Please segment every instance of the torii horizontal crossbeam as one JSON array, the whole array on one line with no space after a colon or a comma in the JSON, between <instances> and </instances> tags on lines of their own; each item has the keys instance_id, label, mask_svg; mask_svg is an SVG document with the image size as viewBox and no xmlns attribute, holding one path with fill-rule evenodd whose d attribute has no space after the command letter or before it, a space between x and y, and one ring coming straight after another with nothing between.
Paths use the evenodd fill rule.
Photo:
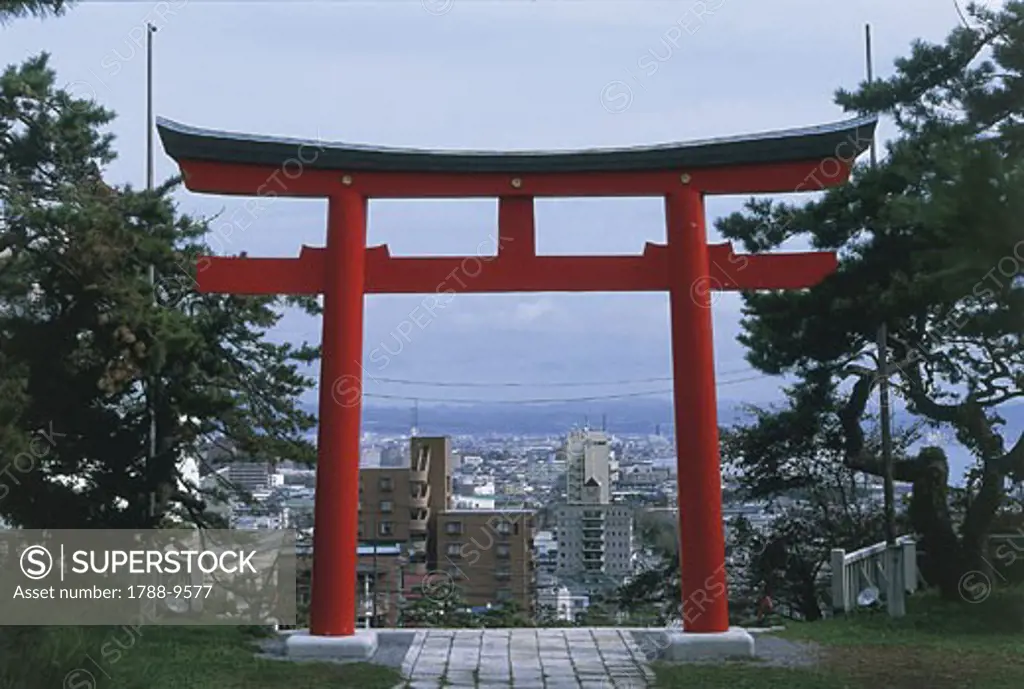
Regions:
<instances>
[{"instance_id":1,"label":"torii horizontal crossbeam","mask_svg":"<svg viewBox=\"0 0 1024 689\"><path fill-rule=\"evenodd\" d=\"M638 292L667 291L671 284L667 246L648 243L642 256L541 256L391 257L386 245L367 249L365 293L376 294L396 293L599 292ZM200 292L260 295L310 295L323 293L327 267L325 250L303 246L299 258L258 258L208 257L201 260L196 274ZM830 252L752 255L736 255L728 243L710 246L706 285L695 285L694 289L724 291L807 288L819 283L837 268L836 256Z\"/></svg>"}]
</instances>

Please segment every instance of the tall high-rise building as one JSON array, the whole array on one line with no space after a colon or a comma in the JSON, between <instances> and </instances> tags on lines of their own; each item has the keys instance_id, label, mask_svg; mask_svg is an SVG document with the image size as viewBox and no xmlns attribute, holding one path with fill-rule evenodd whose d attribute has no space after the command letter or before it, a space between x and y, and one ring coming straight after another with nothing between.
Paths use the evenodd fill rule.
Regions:
<instances>
[{"instance_id":1,"label":"tall high-rise building","mask_svg":"<svg viewBox=\"0 0 1024 689\"><path fill-rule=\"evenodd\" d=\"M585 429L572 431L567 438L565 446L567 491L566 504L558 507L556 514L558 549L558 562L556 571L561 577L593 583L593 588L600 588L632 573L633 516L632 507L611 503L611 455L608 437L604 432Z\"/></svg>"}]
</instances>

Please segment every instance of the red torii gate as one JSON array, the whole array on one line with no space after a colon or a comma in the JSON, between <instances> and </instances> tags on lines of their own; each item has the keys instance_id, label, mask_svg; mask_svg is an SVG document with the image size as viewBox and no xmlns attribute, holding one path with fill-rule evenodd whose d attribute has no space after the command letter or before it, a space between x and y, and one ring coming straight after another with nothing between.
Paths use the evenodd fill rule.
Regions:
<instances>
[{"instance_id":1,"label":"red torii gate","mask_svg":"<svg viewBox=\"0 0 1024 689\"><path fill-rule=\"evenodd\" d=\"M338 402L331 393L340 380L361 400L364 294L384 293L467 292L594 291L668 291L670 298L684 631L694 633L727 632L728 623L710 291L811 288L835 270L838 261L832 252L736 256L729 244L707 245L703 196L710 194L743 194L815 191L845 182L855 159L871 144L877 120L871 117L808 128L726 139L629 149L518 153L448 152L380 148L252 136L197 129L160 119L157 127L166 152L178 162L188 189L204 193L328 198L329 206L326 248L303 247L298 258L201 257L197 274L198 290L210 293L324 295L323 339L320 383L311 634L317 636L353 636L356 618L360 405ZM408 258L390 256L387 246L366 247L367 201L371 198L498 197L499 237L497 256L476 264L479 272L455 283L452 279L472 257ZM666 202L667 244L647 244L641 256L556 257L535 255L534 198L581 196L661 196Z\"/></svg>"}]
</instances>

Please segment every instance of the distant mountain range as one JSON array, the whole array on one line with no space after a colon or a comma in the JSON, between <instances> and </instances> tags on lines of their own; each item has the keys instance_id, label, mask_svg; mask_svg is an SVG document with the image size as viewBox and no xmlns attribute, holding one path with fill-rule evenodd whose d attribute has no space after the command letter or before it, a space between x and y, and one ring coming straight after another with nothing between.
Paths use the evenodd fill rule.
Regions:
<instances>
[{"instance_id":1,"label":"distant mountain range","mask_svg":"<svg viewBox=\"0 0 1024 689\"><path fill-rule=\"evenodd\" d=\"M589 423L591 427L600 428L603 422L609 432L621 434L653 434L659 431L666 436L672 433L672 404L666 400L638 399L633 398L588 403L526 404L492 403L472 405L420 405L416 414L419 435L489 435L560 436L573 427ZM363 411L363 431L389 435L409 434L413 424L414 412L411 406L386 406L366 405ZM973 463L969 452L957 443L948 431L942 431L929 438L928 443L942 446L949 456L951 483L962 486L966 469ZM1003 437L1011 444L1024 430L1024 404L1017 404L1000 410L1007 422ZM742 402L722 399L719 404L720 425L729 426L749 419ZM912 424L913 418L897 410L893 415L897 426ZM306 408L315 413L316 404L308 404Z\"/></svg>"},{"instance_id":2,"label":"distant mountain range","mask_svg":"<svg viewBox=\"0 0 1024 689\"><path fill-rule=\"evenodd\" d=\"M540 405L534 404L486 403L471 405L421 404L415 414L412 407L366 405L363 411L363 427L365 431L386 434L406 434L412 428L415 416L418 431L422 435L498 434L555 435L564 433L573 426L588 423L593 427L605 426L611 432L623 434L652 434L659 430L664 434L670 434L673 424L673 407L667 400L633 398L581 403L573 402ZM719 417L721 425L733 425L749 419L742 402L731 400L720 400ZM1001 411L1007 421L1008 439L1012 441L1024 430L1024 403L1007 407ZM910 424L913 418L897 410L894 415L896 425ZM308 409L315 412L315 404Z\"/></svg>"},{"instance_id":3,"label":"distant mountain range","mask_svg":"<svg viewBox=\"0 0 1024 689\"><path fill-rule=\"evenodd\" d=\"M610 431L626 434L654 434L660 427L661 433L669 433L672 425L672 405L668 401L645 399L612 399L606 401L585 403L575 402L544 404L485 403L472 405L421 404L415 413L411 406L387 406L365 405L363 411L363 427L365 431L384 434L407 434L415 422L420 435L502 434L543 435L564 433L572 427L587 424L599 428L604 422ZM722 413L723 422L734 423L739 418L728 405ZM315 404L309 409L315 411Z\"/></svg>"}]
</instances>

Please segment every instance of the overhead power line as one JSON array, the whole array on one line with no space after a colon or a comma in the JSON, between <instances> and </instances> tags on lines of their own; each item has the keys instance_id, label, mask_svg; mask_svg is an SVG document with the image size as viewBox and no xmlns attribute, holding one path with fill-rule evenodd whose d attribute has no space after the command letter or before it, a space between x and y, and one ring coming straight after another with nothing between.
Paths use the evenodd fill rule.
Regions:
<instances>
[{"instance_id":1,"label":"overhead power line","mask_svg":"<svg viewBox=\"0 0 1024 689\"><path fill-rule=\"evenodd\" d=\"M427 402L461 404L541 404L594 401L664 395L673 394L671 389L652 390L623 393L615 393L576 397L520 399L516 400L504 399L490 400L486 399L450 398L437 398L407 395L395 395L372 393L363 393L366 398ZM765 375L760 375L721 382L717 385L722 386L750 381L770 377Z\"/></svg>"},{"instance_id":2,"label":"overhead power line","mask_svg":"<svg viewBox=\"0 0 1024 689\"><path fill-rule=\"evenodd\" d=\"M617 385L625 385L674 381L672 377L662 377L600 381L581 381L543 382L531 383L504 381L494 382L482 382L420 381L400 378L380 377L367 373L363 378L379 383L422 386L429 387L464 388L525 387L529 388L544 387L591 387ZM750 366L740 369L718 373L719 377L754 371ZM724 384L730 381L726 381L719 384Z\"/></svg>"}]
</instances>

